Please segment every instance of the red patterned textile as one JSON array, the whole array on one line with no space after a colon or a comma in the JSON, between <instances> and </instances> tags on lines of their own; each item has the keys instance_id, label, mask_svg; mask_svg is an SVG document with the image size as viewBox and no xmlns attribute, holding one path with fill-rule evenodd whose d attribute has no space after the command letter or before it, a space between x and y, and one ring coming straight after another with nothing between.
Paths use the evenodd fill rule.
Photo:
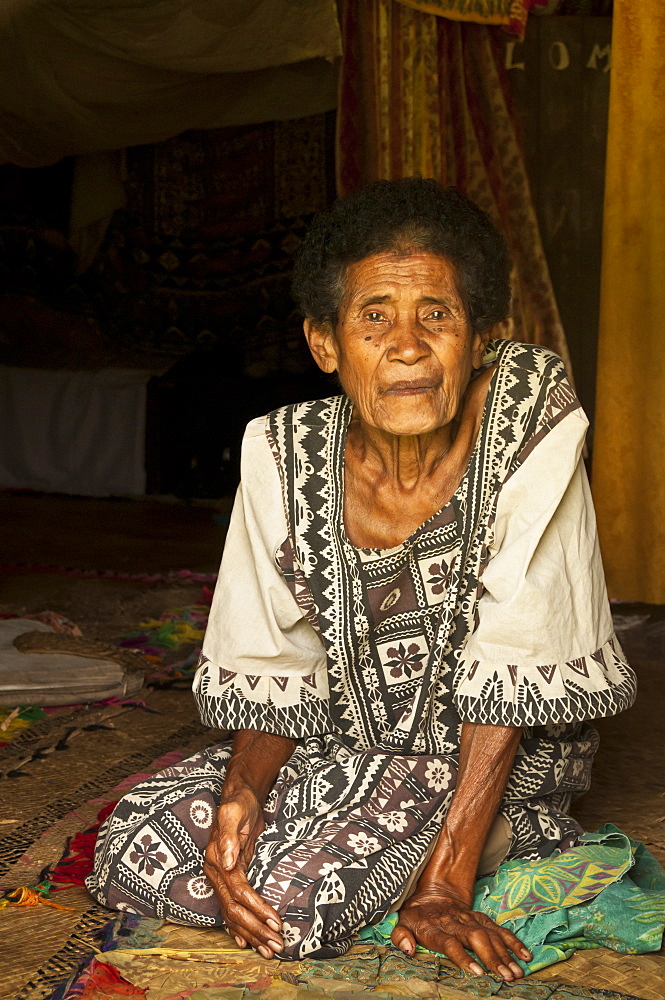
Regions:
<instances>
[{"instance_id":1,"label":"red patterned textile","mask_svg":"<svg viewBox=\"0 0 665 1000\"><path fill-rule=\"evenodd\" d=\"M444 184L456 186L490 213L507 237L513 263L513 316L499 335L551 348L562 357L570 373L569 355L541 243L508 76L504 66L504 42L501 30L480 24L465 23L417 10L395 0L364 0L363 4L342 0L344 50L337 133L337 182L340 193L349 192L372 180L417 175L436 177Z\"/></svg>"},{"instance_id":2,"label":"red patterned textile","mask_svg":"<svg viewBox=\"0 0 665 1000\"><path fill-rule=\"evenodd\" d=\"M529 12L535 8L545 6L549 0L401 0L399 1L421 12L442 16L453 20L466 21L483 24L501 25L510 33L523 38Z\"/></svg>"}]
</instances>

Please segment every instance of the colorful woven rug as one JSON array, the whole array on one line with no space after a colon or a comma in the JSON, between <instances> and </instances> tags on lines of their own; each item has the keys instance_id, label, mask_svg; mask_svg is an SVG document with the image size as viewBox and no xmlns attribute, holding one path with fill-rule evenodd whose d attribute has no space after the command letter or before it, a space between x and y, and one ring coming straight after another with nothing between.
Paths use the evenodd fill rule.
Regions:
<instances>
[{"instance_id":1,"label":"colorful woven rug","mask_svg":"<svg viewBox=\"0 0 665 1000\"><path fill-rule=\"evenodd\" d=\"M341 959L282 964L236 948L234 941L221 932L172 926L164 922L127 914L114 915L95 907L96 913L84 914L85 928L75 929L76 948L69 942L71 968L51 993L22 992L21 1000L38 996L52 1000L78 997L93 998L117 994L154 1000L244 1000L261 993L260 1000L305 1000L303 993L313 993L336 1000L354 1000L359 993L375 992L387 997L407 995L429 998L512 996L527 1000L580 1000L586 998L662 997L658 984L637 994L577 987L531 977L510 986L487 975L479 978L464 976L445 958L421 950L413 960L389 945L391 920L360 934L363 939ZM657 947L665 918L665 872L642 847L611 826L598 835L587 835L585 844L552 862L508 863L494 879L483 879L478 883L476 905L517 931L534 952L534 960L527 972L570 955L575 948L597 947L602 942L633 951ZM145 775L140 772L119 783L98 815L95 825L71 838L62 858L41 876L40 888L48 897L47 904L59 907L57 891L73 885L80 886L91 868L96 832L115 801ZM606 925L608 905L598 906L598 886L616 890L617 939L608 940ZM153 762L150 771L178 762L184 754L177 750ZM635 921L621 922L630 894L637 913ZM44 983L63 972L57 961L41 973ZM536 921L530 921L530 911L540 909ZM617 892L631 870L629 885ZM99 926L99 913L108 918ZM569 935L581 930L577 941Z\"/></svg>"},{"instance_id":2,"label":"colorful woven rug","mask_svg":"<svg viewBox=\"0 0 665 1000\"><path fill-rule=\"evenodd\" d=\"M97 935L97 948L82 960L81 968L52 994L50 1000L68 1000L77 996L87 1000L115 993L148 1000L265 1000L313 1000L313 994L322 1000L354 1000L374 993L386 998L407 996L445 1000L470 1000L474 997L518 998L522 1000L634 1000L634 995L590 988L564 986L531 978L511 986L490 977L471 977L457 971L450 963L433 955L420 955L411 960L395 949L359 942L344 957L336 960L281 963L277 960L268 961L247 950L239 950L231 938L221 932L183 928L125 914L108 923Z\"/></svg>"},{"instance_id":3,"label":"colorful woven rug","mask_svg":"<svg viewBox=\"0 0 665 1000\"><path fill-rule=\"evenodd\" d=\"M145 678L149 684L162 687L178 684L190 687L198 662L198 656L207 624L209 609L213 593L208 587L203 586L200 603L166 612L157 619L142 622L139 629L126 634L120 642L122 647L141 651L148 660L155 664L155 669ZM165 655L188 646L188 654L183 658L165 663Z\"/></svg>"},{"instance_id":4,"label":"colorful woven rug","mask_svg":"<svg viewBox=\"0 0 665 1000\"><path fill-rule=\"evenodd\" d=\"M176 751L167 751L130 776L113 784L107 780L116 768L99 777L101 788L87 784L88 798L57 819L57 808L33 825L32 842L24 828L22 842L13 837L15 864L3 864L8 873L2 884L30 884L29 873L59 881L61 889L49 892L49 900L73 909L7 907L0 911L0 933L10 958L3 967L3 980L12 990L2 995L20 1000L40 1000L119 995L157 1000L247 1000L261 992L260 1000L306 1000L305 992L334 1000L355 1000L356 994L370 992L389 997L406 995L445 1000L494 996L524 1000L617 1000L632 997L660 1000L665 996L664 963L643 972L634 957L629 989L611 991L562 984L569 962L553 968L550 980L531 976L512 987L488 977L466 978L442 957L420 953L412 961L394 949L371 942L360 942L343 958L333 961L281 964L240 949L221 932L179 927L126 914L113 914L94 904L81 887L65 888L65 881L81 882L89 865L93 838L90 833L107 807L143 776L177 760L214 737L200 728ZM167 698L174 709L182 692L154 692L162 714L143 717L148 725L163 727ZM592 953L597 968L606 967L608 981L612 983L612 961L627 958L602 949ZM55 862L73 832L64 860L42 873L38 863L51 856ZM35 942L44 946L34 951L32 971L26 971L26 954ZM119 764L131 771L135 756ZM172 735L183 737L189 725Z\"/></svg>"},{"instance_id":5,"label":"colorful woven rug","mask_svg":"<svg viewBox=\"0 0 665 1000\"><path fill-rule=\"evenodd\" d=\"M530 964L520 963L528 975L569 958L578 949L606 947L631 955L659 950L665 923L665 871L643 846L609 824L597 834L587 834L582 844L552 859L527 863L511 862L501 867L496 876L478 880L474 906L515 932L533 952ZM73 991L76 982L84 995L106 983L108 989L127 963L143 972L156 970L160 976L173 961L204 962L227 960L229 948L236 957L242 954L253 975L256 971L255 955L237 949L227 935L178 928L178 947L163 940L171 931L164 923L124 913L106 927L100 949L118 951L109 960L115 972L92 954L70 986ZM360 982L368 990L367 976L381 984L404 981L406 990L421 996L433 994L423 983L430 981L482 997L497 986L489 976L481 980L467 980L443 957L420 949L415 962L390 946L390 933L397 920L395 915L360 933L360 941L349 956L334 962L305 962L285 967L274 978L291 982L298 971L298 984L306 989L310 978L325 979L331 976ZM93 827L72 837L58 863L42 876L41 885L51 901L55 891L71 885L81 886L92 869L95 840L101 823L114 807L112 802L102 808ZM236 987L241 965L232 967L234 982L216 982L215 989ZM540 990L525 996L554 996L558 984L550 984L545 993ZM134 775L118 786L117 797L141 777ZM180 760L178 752L161 759L160 766ZM241 984L251 992L255 985ZM140 989L148 988L142 979Z\"/></svg>"},{"instance_id":6,"label":"colorful woven rug","mask_svg":"<svg viewBox=\"0 0 665 1000\"><path fill-rule=\"evenodd\" d=\"M103 808L120 797L132 782L216 741L220 734L201 726L190 691L154 690L145 696L145 708L128 705L86 706L43 718L21 733L2 751L3 791L0 800L0 895L23 887L44 888L44 874L62 857L67 841L94 825ZM2 966L0 972L0 996L42 1000L78 968L82 956L91 950L87 936L109 922L110 912L96 905L84 889L71 886L51 895L49 901L71 909L62 910L47 906L7 906L0 910L0 940L2 944Z\"/></svg>"},{"instance_id":7,"label":"colorful woven rug","mask_svg":"<svg viewBox=\"0 0 665 1000\"><path fill-rule=\"evenodd\" d=\"M501 866L496 875L479 879L473 906L515 933L532 952L532 961L518 963L528 975L571 957L576 950L606 947L625 954L641 954L659 951L665 926L665 871L641 843L632 840L610 823L597 833L586 834L578 846L551 858L530 862L511 861ZM112 810L112 803L102 808L94 826L72 838L59 862L43 876L43 883L53 891L68 885L82 885L92 870L95 842L100 825ZM390 935L398 916L393 914L379 924L361 930L360 941L390 948ZM135 779L131 777L124 787L131 786Z\"/></svg>"},{"instance_id":8,"label":"colorful woven rug","mask_svg":"<svg viewBox=\"0 0 665 1000\"><path fill-rule=\"evenodd\" d=\"M149 584L160 583L191 583L214 584L217 578L217 573L200 573L187 570L175 570L165 573L132 573L108 570L94 570L71 567L54 566L47 564L21 563L6 563L0 565L0 575L11 573L24 573L54 575L61 575L85 579L108 579ZM42 616L27 616L36 617L43 621Z\"/></svg>"},{"instance_id":9,"label":"colorful woven rug","mask_svg":"<svg viewBox=\"0 0 665 1000\"><path fill-rule=\"evenodd\" d=\"M337 961L283 965L237 949L234 942L220 933L180 927L113 913L95 904L80 885L90 861L95 828L103 811L139 778L219 740L221 734L201 727L190 690L168 685L180 670L185 688L198 637L177 648L178 620L167 613L133 631L130 641L154 646L156 673L162 671L164 687L148 692L142 703L72 707L21 720L28 724L14 730L12 742L2 749L3 794L0 798L0 889L8 893L20 887L33 887L33 906L6 906L0 910L0 998L27 1000L72 997L144 996L151 1000L249 1000L261 993L260 1000L308 1000L306 994L316 993L318 1000L354 1000L360 993L458 1000L471 996L515 997L521 1000L626 1000L662 1000L665 996L665 955L621 955L605 948L576 952L573 957L509 987L488 977L466 978L439 957L420 953L413 962L383 944L363 942ZM202 619L191 613L180 622L200 632ZM510 898L527 900L532 887L522 887ZM613 812L604 801L603 812Z\"/></svg>"}]
</instances>

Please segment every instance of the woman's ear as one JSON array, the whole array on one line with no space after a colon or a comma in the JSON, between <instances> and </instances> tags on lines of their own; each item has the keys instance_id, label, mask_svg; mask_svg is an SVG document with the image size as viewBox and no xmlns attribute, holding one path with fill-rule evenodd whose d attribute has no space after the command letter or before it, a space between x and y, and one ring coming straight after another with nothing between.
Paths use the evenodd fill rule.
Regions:
<instances>
[{"instance_id":1,"label":"woman's ear","mask_svg":"<svg viewBox=\"0 0 665 1000\"><path fill-rule=\"evenodd\" d=\"M473 334L472 349L472 362L474 369L480 368L489 340L492 335L495 331L495 327L489 327L484 330Z\"/></svg>"},{"instance_id":2,"label":"woman's ear","mask_svg":"<svg viewBox=\"0 0 665 1000\"><path fill-rule=\"evenodd\" d=\"M310 318L306 318L304 322L304 331L310 351L316 363L321 370L329 374L337 370L338 364L337 347L331 323L317 324Z\"/></svg>"}]
</instances>

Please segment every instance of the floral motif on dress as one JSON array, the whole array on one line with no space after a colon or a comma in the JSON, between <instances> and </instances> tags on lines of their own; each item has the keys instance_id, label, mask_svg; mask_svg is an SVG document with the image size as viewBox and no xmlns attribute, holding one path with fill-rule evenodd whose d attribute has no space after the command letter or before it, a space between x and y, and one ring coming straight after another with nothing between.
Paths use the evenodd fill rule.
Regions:
<instances>
[{"instance_id":1,"label":"floral motif on dress","mask_svg":"<svg viewBox=\"0 0 665 1000\"><path fill-rule=\"evenodd\" d=\"M427 582L432 585L432 593L437 594L442 594L446 586L449 571L445 563L433 563L429 568L430 577L428 578Z\"/></svg>"},{"instance_id":2,"label":"floral motif on dress","mask_svg":"<svg viewBox=\"0 0 665 1000\"><path fill-rule=\"evenodd\" d=\"M414 643L405 648L404 643L400 643L397 647L388 648L387 655L393 658L386 662L386 666L390 668L390 672L393 677L399 677L403 675L409 679L413 674L422 672L424 665L422 662L427 653L420 651L418 644Z\"/></svg>"},{"instance_id":3,"label":"floral motif on dress","mask_svg":"<svg viewBox=\"0 0 665 1000\"><path fill-rule=\"evenodd\" d=\"M148 876L152 876L156 870L164 870L168 859L167 854L159 850L161 843L160 841L152 841L150 834L145 834L138 842L134 842L134 849L129 856L132 863L136 865L139 873L145 872Z\"/></svg>"}]
</instances>

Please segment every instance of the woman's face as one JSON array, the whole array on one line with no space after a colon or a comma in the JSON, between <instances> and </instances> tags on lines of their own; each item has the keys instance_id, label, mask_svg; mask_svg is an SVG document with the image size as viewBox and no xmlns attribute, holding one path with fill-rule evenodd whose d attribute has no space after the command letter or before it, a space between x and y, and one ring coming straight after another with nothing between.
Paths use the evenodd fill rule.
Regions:
<instances>
[{"instance_id":1,"label":"woman's face","mask_svg":"<svg viewBox=\"0 0 665 1000\"><path fill-rule=\"evenodd\" d=\"M337 329L316 329L309 320L304 326L315 361L326 371L337 371L343 388L355 405L362 422L394 435L419 435L449 424L457 414L472 371L480 365L489 334L472 333L452 264L445 258L427 252L401 257L381 252L348 267Z\"/></svg>"}]
</instances>

